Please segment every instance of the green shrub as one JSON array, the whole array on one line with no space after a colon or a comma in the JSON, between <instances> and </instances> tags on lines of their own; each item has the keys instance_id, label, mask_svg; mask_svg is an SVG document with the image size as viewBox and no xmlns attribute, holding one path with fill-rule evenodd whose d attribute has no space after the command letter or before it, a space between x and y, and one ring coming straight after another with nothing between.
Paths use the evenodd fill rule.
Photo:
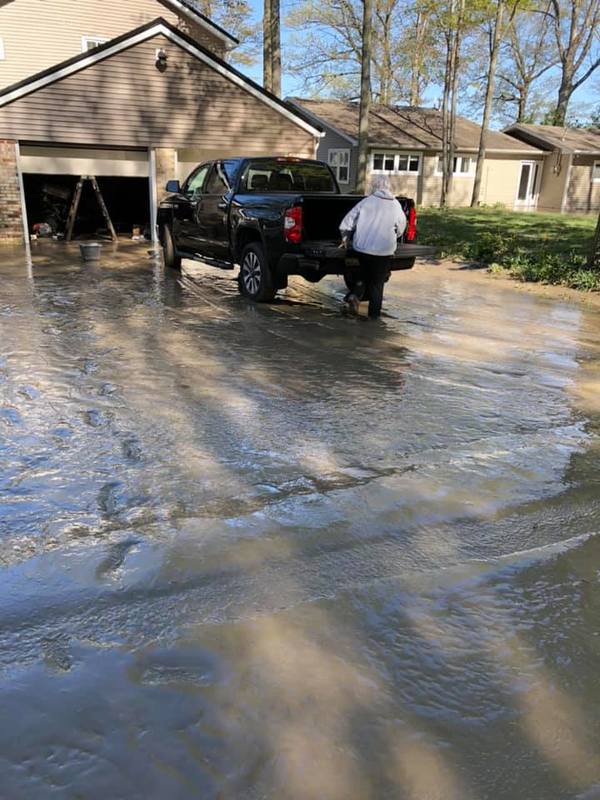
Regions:
<instances>
[{"instance_id":1,"label":"green shrub","mask_svg":"<svg viewBox=\"0 0 600 800\"><path fill-rule=\"evenodd\" d=\"M465 248L465 255L472 260L488 264L494 262L502 263L504 257L514 250L515 243L513 238L502 233L489 231L481 234L480 237Z\"/></svg>"}]
</instances>

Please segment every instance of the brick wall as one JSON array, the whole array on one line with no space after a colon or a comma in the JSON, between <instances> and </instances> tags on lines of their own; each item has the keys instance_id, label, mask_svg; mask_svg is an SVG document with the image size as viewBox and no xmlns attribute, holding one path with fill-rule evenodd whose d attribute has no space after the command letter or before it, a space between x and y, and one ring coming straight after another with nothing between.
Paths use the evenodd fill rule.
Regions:
<instances>
[{"instance_id":1,"label":"brick wall","mask_svg":"<svg viewBox=\"0 0 600 800\"><path fill-rule=\"evenodd\" d=\"M23 223L20 192L17 167L16 144L14 140L0 140L0 245L20 243L23 241Z\"/></svg>"}]
</instances>

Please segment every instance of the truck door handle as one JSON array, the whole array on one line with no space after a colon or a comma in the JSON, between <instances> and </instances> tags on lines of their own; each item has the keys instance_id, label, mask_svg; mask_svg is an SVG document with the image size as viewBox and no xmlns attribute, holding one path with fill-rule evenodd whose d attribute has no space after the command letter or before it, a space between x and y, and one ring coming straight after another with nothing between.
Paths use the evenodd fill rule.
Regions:
<instances>
[{"instance_id":1,"label":"truck door handle","mask_svg":"<svg viewBox=\"0 0 600 800\"><path fill-rule=\"evenodd\" d=\"M227 208L227 203L225 202L219 202L217 207L218 207L219 210L226 210Z\"/></svg>"}]
</instances>

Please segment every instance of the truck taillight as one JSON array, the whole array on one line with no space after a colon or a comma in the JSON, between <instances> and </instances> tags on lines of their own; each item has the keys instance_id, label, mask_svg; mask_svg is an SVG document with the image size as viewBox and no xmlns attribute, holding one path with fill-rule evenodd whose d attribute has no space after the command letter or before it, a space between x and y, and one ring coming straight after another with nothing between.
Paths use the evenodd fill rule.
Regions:
<instances>
[{"instance_id":1,"label":"truck taillight","mask_svg":"<svg viewBox=\"0 0 600 800\"><path fill-rule=\"evenodd\" d=\"M409 210L406 233L406 241L413 241L416 237L416 226L417 218L416 207L413 205Z\"/></svg>"},{"instance_id":2,"label":"truck taillight","mask_svg":"<svg viewBox=\"0 0 600 800\"><path fill-rule=\"evenodd\" d=\"M284 218L284 235L286 241L297 244L301 241L302 233L302 209L299 205L286 210Z\"/></svg>"}]
</instances>

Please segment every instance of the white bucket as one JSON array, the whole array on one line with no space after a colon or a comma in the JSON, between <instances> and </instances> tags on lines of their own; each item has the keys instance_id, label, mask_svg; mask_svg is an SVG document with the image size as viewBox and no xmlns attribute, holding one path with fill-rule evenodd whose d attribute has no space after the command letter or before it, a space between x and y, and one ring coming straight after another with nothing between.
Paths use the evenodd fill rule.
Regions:
<instances>
[{"instance_id":1,"label":"white bucket","mask_svg":"<svg viewBox=\"0 0 600 800\"><path fill-rule=\"evenodd\" d=\"M80 250L81 256L84 261L96 261L100 259L102 244L95 242L86 242L80 244Z\"/></svg>"}]
</instances>

